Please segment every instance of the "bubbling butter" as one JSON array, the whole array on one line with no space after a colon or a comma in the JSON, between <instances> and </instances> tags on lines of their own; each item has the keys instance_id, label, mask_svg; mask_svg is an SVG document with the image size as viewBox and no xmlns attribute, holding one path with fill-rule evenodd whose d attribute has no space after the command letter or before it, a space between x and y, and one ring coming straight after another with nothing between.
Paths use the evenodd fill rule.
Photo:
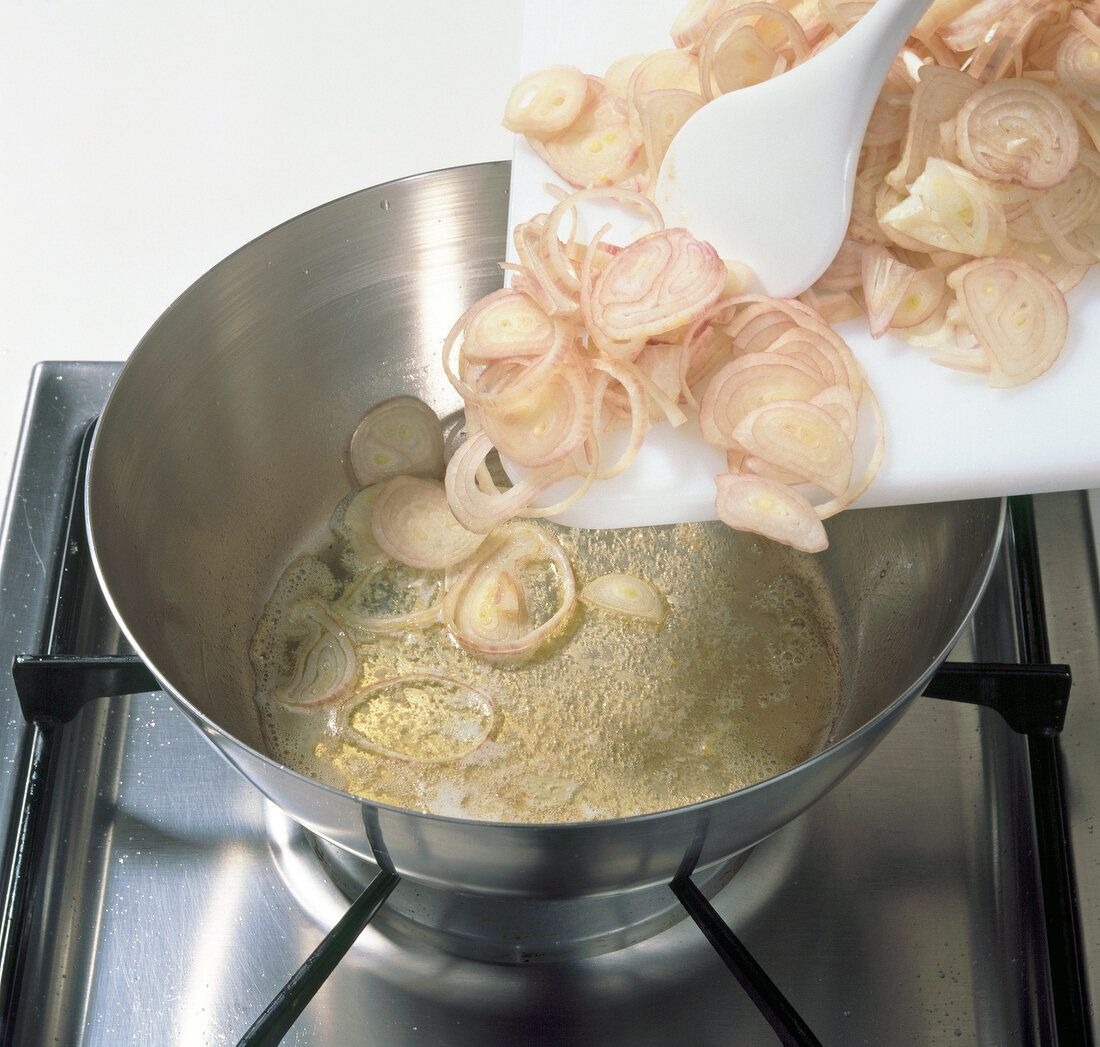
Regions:
<instances>
[{"instance_id":1,"label":"bubbling butter","mask_svg":"<svg viewBox=\"0 0 1100 1047\"><path fill-rule=\"evenodd\" d=\"M342 538L296 558L281 578L252 642L261 723L272 757L303 774L377 802L446 816L509 822L556 822L616 818L676 808L731 792L795 767L827 746L840 711L842 688L837 611L814 558L714 523L584 532L545 524L569 554L579 587L603 573L634 574L657 586L667 610L660 624L578 603L568 622L536 656L520 664L492 664L458 645L440 622L403 631L369 632L347 625L356 651L355 682L342 699L293 709L273 696L293 670L296 640L285 625L288 610L302 599L321 601L339 620L357 583L362 591L361 566ZM429 608L444 584L442 572L406 576L393 564L375 585L396 615ZM417 692L402 697L400 678L410 679Z\"/></svg>"}]
</instances>

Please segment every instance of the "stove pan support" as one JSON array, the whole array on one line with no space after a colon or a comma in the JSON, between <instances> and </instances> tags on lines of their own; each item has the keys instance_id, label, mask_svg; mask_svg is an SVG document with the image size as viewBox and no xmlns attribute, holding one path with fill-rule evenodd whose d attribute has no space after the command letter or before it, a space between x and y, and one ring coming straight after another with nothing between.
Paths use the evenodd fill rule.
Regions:
<instances>
[{"instance_id":1,"label":"stove pan support","mask_svg":"<svg viewBox=\"0 0 1100 1047\"><path fill-rule=\"evenodd\" d=\"M1015 604L1020 664L944 663L923 692L926 697L983 705L998 712L1013 730L1027 737L1038 848L1037 860L1044 911L1055 1043L1069 1047L1092 1047L1073 858L1065 817L1066 807L1059 735L1064 725L1071 682L1069 666L1051 663L1033 511L1030 497L1009 499L1017 598ZM783 1047L821 1047L814 1034L690 879L690 872L671 883L672 890L771 1025Z\"/></svg>"},{"instance_id":2,"label":"stove pan support","mask_svg":"<svg viewBox=\"0 0 1100 1047\"><path fill-rule=\"evenodd\" d=\"M1031 499L1010 500L1017 590L1017 632L1022 664L945 664L926 688L925 695L994 707L1014 729L1028 737L1055 1030L1058 1044L1091 1047L1072 859L1066 830L1059 736L1065 717L1071 674L1066 666L1050 665ZM83 467L74 487L47 654L17 656L12 668L24 715L33 728L30 759L12 853L14 861L0 927L0 1047L10 1045L21 974L21 947L27 915L33 908L34 888L52 782L52 743L58 729L92 698L160 689L158 682L136 656L84 657L74 653L79 634L79 587L89 575L83 526ZM250 1047L279 1043L314 993L382 904L399 879L393 872L383 870L239 1042ZM785 1047L821 1047L816 1037L690 880L690 862L670 887L747 990Z\"/></svg>"}]
</instances>

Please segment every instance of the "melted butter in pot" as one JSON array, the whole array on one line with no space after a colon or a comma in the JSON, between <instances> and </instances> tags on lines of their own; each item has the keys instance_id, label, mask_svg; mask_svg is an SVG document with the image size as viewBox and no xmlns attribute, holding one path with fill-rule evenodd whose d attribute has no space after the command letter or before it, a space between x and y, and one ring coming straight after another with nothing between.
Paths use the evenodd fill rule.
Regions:
<instances>
[{"instance_id":1,"label":"melted butter in pot","mask_svg":"<svg viewBox=\"0 0 1100 1047\"><path fill-rule=\"evenodd\" d=\"M842 692L837 615L814 559L715 523L609 531L575 531L548 525L570 555L579 586L603 573L633 574L649 580L661 593L668 613L660 624L578 604L570 621L536 657L519 665L490 664L459 646L441 624L399 633L355 633L356 679L352 696L314 706L288 707L273 696L293 664L293 640L280 625L288 608L304 598L328 603L338 616L350 582L343 568L349 557L338 545L299 558L285 574L256 633L252 654L258 682L256 697L272 757L301 772L344 790L394 806L465 818L520 822L554 822L613 818L665 810L722 795L787 770L825 748L836 721ZM404 612L432 601L432 579L420 576L417 592L392 597ZM407 675L413 679L408 694L384 682ZM364 734L348 731L350 717Z\"/></svg>"}]
</instances>

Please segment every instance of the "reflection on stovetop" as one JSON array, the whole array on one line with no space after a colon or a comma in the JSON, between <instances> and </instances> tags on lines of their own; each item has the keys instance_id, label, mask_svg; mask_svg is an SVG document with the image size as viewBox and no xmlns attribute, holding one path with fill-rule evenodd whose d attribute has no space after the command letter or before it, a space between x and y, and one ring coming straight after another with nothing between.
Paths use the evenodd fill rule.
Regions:
<instances>
[{"instance_id":1,"label":"reflection on stovetop","mask_svg":"<svg viewBox=\"0 0 1100 1047\"><path fill-rule=\"evenodd\" d=\"M19 1045L223 1044L235 1041L344 911L361 878L355 866L311 839L231 770L163 694L97 700L58 734L44 854L27 923L21 988L6 1036ZM921 698L867 762L803 816L750 853L715 898L714 906L784 991L823 1044L1057 1044L1036 851L1028 743L987 708ZM585 1044L774 1044L777 1037L687 918L645 936L601 927L586 938L583 914L573 914L569 941L526 952L448 932L481 925L476 899L441 900L413 884L401 883L284 1040L288 1044ZM58 561L57 540L71 478L64 474L84 428L98 413L119 366L59 364L40 369L5 519L1 641L5 658L38 650L49 621L48 594ZM1086 502L1076 495L1035 499L1040 548L1053 656L1073 664L1075 682L1063 743L1086 961L1100 949L1099 834L1091 834L1100 784L1090 780L1098 748L1096 581ZM1016 625L1004 608L1014 582L1004 568L952 659L1010 661L1017 657ZM20 755L29 735L8 682L4 692L5 758L0 769L0 811L19 809ZM103 654L122 649L118 632L95 590L81 616L82 638ZM1093 999L1098 962L1086 966Z\"/></svg>"}]
</instances>

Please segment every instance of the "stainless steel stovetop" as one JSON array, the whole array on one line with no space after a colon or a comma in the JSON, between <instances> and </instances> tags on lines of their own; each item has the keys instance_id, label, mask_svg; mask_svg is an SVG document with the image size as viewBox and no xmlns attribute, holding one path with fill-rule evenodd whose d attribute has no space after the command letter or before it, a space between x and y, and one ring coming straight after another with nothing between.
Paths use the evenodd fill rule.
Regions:
<instances>
[{"instance_id":1,"label":"stainless steel stovetop","mask_svg":"<svg viewBox=\"0 0 1100 1047\"><path fill-rule=\"evenodd\" d=\"M1068 1045L1057 1033L1036 849L1028 742L988 709L923 697L867 762L807 813L753 851L714 904L825 1045ZM345 909L349 901L306 837L221 760L163 693L97 700L60 732L46 835L20 948L22 975L4 1033L18 1047L234 1044ZM287 1045L501 1045L774 1045L771 1030L689 920L623 949L608 943L512 963L487 963L441 949L410 923L381 911L286 1038ZM42 364L36 372L4 522L0 586L1 726L0 811L8 828L5 876L18 864L9 827L23 800L26 755L32 740L6 667L16 655L43 652L77 447L106 398L120 364ZM1095 492L1034 498L1052 660L1070 663L1074 682L1061 743L1085 990L1093 1001L1100 995L1100 645ZM1013 661L1018 657L1008 553L954 660ZM83 654L121 650L120 637L92 582L81 614ZM1096 1041L1097 1015L1088 1010L1078 1040Z\"/></svg>"}]
</instances>

